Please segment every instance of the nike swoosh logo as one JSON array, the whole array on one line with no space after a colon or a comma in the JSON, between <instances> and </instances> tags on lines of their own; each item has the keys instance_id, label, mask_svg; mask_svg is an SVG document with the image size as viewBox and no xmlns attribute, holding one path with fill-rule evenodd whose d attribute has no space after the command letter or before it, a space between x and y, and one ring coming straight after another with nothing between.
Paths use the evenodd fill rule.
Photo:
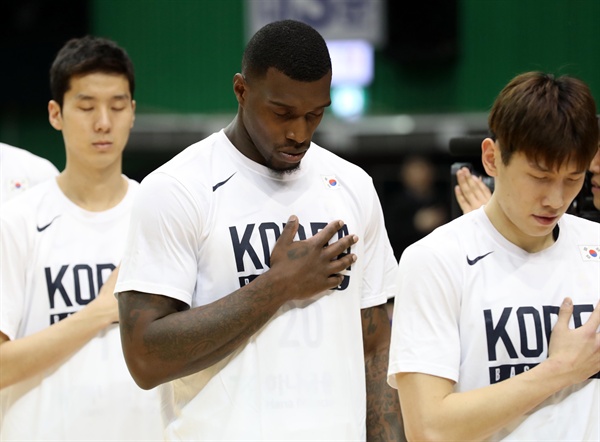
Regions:
<instances>
[{"instance_id":1,"label":"nike swoosh logo","mask_svg":"<svg viewBox=\"0 0 600 442\"><path fill-rule=\"evenodd\" d=\"M41 232L48 228L60 215L57 215L56 217L51 220L48 224L41 227L37 226L37 231L40 232Z\"/></svg>"},{"instance_id":2,"label":"nike swoosh logo","mask_svg":"<svg viewBox=\"0 0 600 442\"><path fill-rule=\"evenodd\" d=\"M235 175L235 171L230 177L223 181L213 186L213 192L217 189L223 185L232 178Z\"/></svg>"},{"instance_id":3,"label":"nike swoosh logo","mask_svg":"<svg viewBox=\"0 0 600 442\"><path fill-rule=\"evenodd\" d=\"M480 260L484 258L490 254L494 252L492 251L489 252L483 255L477 257L471 260L468 256L467 254L467 258L466 256L468 264L472 266L473 265L477 263Z\"/></svg>"}]
</instances>

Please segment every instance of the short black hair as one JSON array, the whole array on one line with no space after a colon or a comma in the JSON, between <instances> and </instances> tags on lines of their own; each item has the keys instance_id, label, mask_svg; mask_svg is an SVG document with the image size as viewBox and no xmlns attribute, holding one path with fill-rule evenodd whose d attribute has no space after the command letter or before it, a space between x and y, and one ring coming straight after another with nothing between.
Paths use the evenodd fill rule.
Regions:
<instances>
[{"instance_id":1,"label":"short black hair","mask_svg":"<svg viewBox=\"0 0 600 442\"><path fill-rule=\"evenodd\" d=\"M596 152L598 143L598 126L595 101L588 86L580 79L566 75L558 77L551 74L533 71L521 74L513 78L504 88L496 99L490 113L488 120L490 131L500 145L503 164L508 164L513 153L521 151L530 159L551 169L560 167L565 161L574 160L582 170L586 169Z\"/></svg>"},{"instance_id":2,"label":"short black hair","mask_svg":"<svg viewBox=\"0 0 600 442\"><path fill-rule=\"evenodd\" d=\"M123 75L127 78L132 100L134 95L135 83L133 63L125 50L112 41L104 38L91 36L85 36L67 41L57 54L50 69L50 88L52 97L62 108L64 96L70 87L70 80L74 77L97 72Z\"/></svg>"},{"instance_id":3,"label":"short black hair","mask_svg":"<svg viewBox=\"0 0 600 442\"><path fill-rule=\"evenodd\" d=\"M274 68L294 80L308 82L317 81L331 71L331 61L329 52L324 39L315 29L305 23L293 20L282 20L269 23L256 32L247 45L242 59L242 74L246 77L263 78L269 68Z\"/></svg>"}]
</instances>

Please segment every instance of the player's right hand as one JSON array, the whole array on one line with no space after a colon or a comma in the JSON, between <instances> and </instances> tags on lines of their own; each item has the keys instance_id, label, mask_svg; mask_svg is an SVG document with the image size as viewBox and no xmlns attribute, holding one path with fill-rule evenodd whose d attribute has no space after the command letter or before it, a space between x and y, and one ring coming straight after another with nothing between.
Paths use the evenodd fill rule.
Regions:
<instances>
[{"instance_id":1,"label":"player's right hand","mask_svg":"<svg viewBox=\"0 0 600 442\"><path fill-rule=\"evenodd\" d=\"M574 309L571 298L566 298L560 308L557 322L552 330L548 354L550 359L554 359L564 371L569 384L575 384L586 380L600 371L600 303L597 304L594 310L586 322L576 329L571 329L568 325Z\"/></svg>"},{"instance_id":2,"label":"player's right hand","mask_svg":"<svg viewBox=\"0 0 600 442\"><path fill-rule=\"evenodd\" d=\"M356 255L352 253L345 254L347 250L358 241L358 236L351 234L345 236L330 244L329 242L345 224L340 220L331 222L314 236L305 240L293 241L298 230L299 222L298 218L292 215L286 224L272 251L271 258L271 273L276 275L285 288L285 296L287 300L308 298L325 290L332 289L340 285L343 280L342 272L356 261Z\"/></svg>"},{"instance_id":3,"label":"player's right hand","mask_svg":"<svg viewBox=\"0 0 600 442\"><path fill-rule=\"evenodd\" d=\"M115 323L119 323L119 316L117 299L114 294L114 289L116 284L119 271L119 267L116 267L111 273L100 289L98 294L92 303L88 306L96 309L96 312L106 318L107 324Z\"/></svg>"}]
</instances>

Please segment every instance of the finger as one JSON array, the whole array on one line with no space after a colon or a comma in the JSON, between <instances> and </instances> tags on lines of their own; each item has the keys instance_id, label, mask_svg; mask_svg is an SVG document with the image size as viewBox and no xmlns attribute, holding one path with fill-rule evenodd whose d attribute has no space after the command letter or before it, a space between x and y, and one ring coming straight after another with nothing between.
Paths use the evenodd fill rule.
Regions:
<instances>
[{"instance_id":1,"label":"finger","mask_svg":"<svg viewBox=\"0 0 600 442\"><path fill-rule=\"evenodd\" d=\"M327 274L332 275L342 272L347 269L355 262L356 262L357 258L355 254L346 254L335 259L330 262L327 267Z\"/></svg>"},{"instance_id":2,"label":"finger","mask_svg":"<svg viewBox=\"0 0 600 442\"><path fill-rule=\"evenodd\" d=\"M464 194L459 186L455 186L455 195L460 208L464 212L462 213L467 213L471 211L471 207L469 203L465 197Z\"/></svg>"},{"instance_id":3,"label":"finger","mask_svg":"<svg viewBox=\"0 0 600 442\"><path fill-rule=\"evenodd\" d=\"M338 274L332 274L327 280L329 289L333 289L341 285L345 276Z\"/></svg>"},{"instance_id":4,"label":"finger","mask_svg":"<svg viewBox=\"0 0 600 442\"><path fill-rule=\"evenodd\" d=\"M298 219L295 215L291 215L289 218L276 242L278 243L280 242L287 245L292 243L297 232L299 227Z\"/></svg>"},{"instance_id":5,"label":"finger","mask_svg":"<svg viewBox=\"0 0 600 442\"><path fill-rule=\"evenodd\" d=\"M560 307L557 322L555 326L556 327L568 328L570 319L572 315L573 311L573 304L571 298L567 297L563 301Z\"/></svg>"},{"instance_id":6,"label":"finger","mask_svg":"<svg viewBox=\"0 0 600 442\"><path fill-rule=\"evenodd\" d=\"M347 255L346 250L348 249L358 241L358 237L353 234L344 236L344 237L340 239L329 245L327 245L324 252L329 259L332 260L339 256L343 254Z\"/></svg>"},{"instance_id":7,"label":"finger","mask_svg":"<svg viewBox=\"0 0 600 442\"><path fill-rule=\"evenodd\" d=\"M329 223L321 230L310 239L311 241L315 241L321 246L326 246L330 240L344 225L343 221L337 220Z\"/></svg>"}]
</instances>

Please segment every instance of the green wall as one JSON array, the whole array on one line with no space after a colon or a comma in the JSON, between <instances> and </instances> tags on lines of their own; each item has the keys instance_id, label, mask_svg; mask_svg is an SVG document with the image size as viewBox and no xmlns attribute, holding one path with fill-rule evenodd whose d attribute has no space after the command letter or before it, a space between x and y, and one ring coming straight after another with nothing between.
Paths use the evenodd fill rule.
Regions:
<instances>
[{"instance_id":1,"label":"green wall","mask_svg":"<svg viewBox=\"0 0 600 442\"><path fill-rule=\"evenodd\" d=\"M459 0L460 56L452 65L428 66L402 65L381 51L376 52L376 78L369 90L371 102L370 114L482 112L487 111L497 93L514 75L527 70L539 70L578 76L589 84L595 96L600 102L600 0ZM92 33L114 39L128 50L136 67L138 113L160 112L185 113L234 113L237 106L232 92L232 77L238 71L244 44L244 0L91 0ZM64 159L60 135L49 127L45 109L5 112L0 117L0 140L23 147L50 158L59 167L63 167Z\"/></svg>"}]
</instances>

